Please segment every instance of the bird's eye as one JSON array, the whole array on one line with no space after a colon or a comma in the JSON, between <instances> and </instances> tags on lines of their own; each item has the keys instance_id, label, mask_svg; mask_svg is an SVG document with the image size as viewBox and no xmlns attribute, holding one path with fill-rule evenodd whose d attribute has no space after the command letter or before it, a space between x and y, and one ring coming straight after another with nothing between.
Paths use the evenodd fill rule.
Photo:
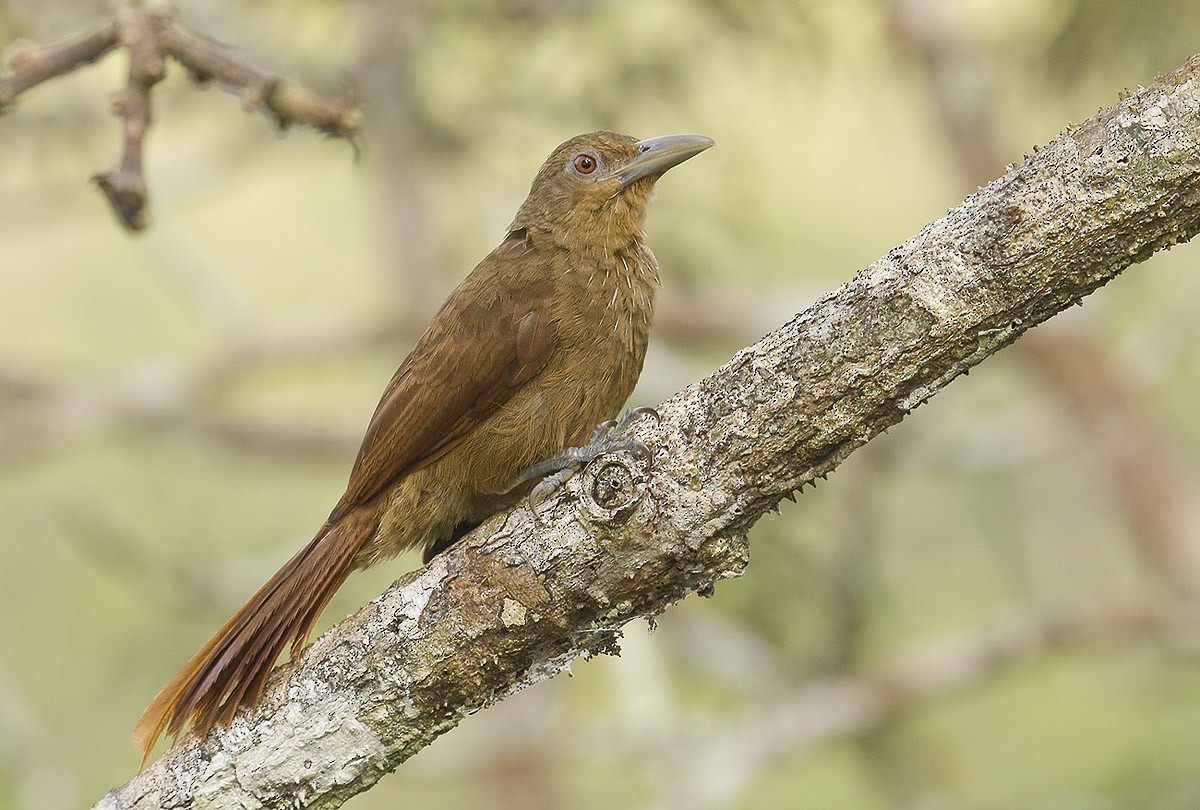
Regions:
<instances>
[{"instance_id":1,"label":"bird's eye","mask_svg":"<svg viewBox=\"0 0 1200 810\"><path fill-rule=\"evenodd\" d=\"M573 165L576 171L584 175L592 173L597 168L597 161L594 156L587 154L580 154L574 158Z\"/></svg>"}]
</instances>

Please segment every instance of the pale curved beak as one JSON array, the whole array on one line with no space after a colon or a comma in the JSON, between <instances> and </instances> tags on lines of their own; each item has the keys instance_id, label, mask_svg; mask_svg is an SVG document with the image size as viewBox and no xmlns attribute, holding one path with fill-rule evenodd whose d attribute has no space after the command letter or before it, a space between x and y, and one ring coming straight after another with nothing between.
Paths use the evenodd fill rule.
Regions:
<instances>
[{"instance_id":1,"label":"pale curved beak","mask_svg":"<svg viewBox=\"0 0 1200 810\"><path fill-rule=\"evenodd\" d=\"M715 145L715 141L707 136L695 134L674 134L642 140L637 143L637 153L627 162L610 175L619 180L622 188L641 178L649 176L660 176L671 168L708 149Z\"/></svg>"}]
</instances>

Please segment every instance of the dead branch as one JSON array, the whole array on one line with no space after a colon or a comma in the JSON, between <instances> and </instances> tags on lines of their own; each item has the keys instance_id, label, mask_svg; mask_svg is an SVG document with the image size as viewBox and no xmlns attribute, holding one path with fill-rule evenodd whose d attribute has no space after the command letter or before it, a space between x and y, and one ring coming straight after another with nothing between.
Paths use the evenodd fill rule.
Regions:
<instances>
[{"instance_id":1,"label":"dead branch","mask_svg":"<svg viewBox=\"0 0 1200 810\"><path fill-rule=\"evenodd\" d=\"M355 99L352 85L346 84L342 87L343 97L335 101L322 99L294 80L266 73L229 48L208 37L191 31L176 23L162 31L161 44L164 52L181 63L197 83L215 81L224 88L240 96L246 109L260 111L272 117L282 130L296 123L310 126L330 136L348 139L357 147L357 140L363 117Z\"/></svg>"},{"instance_id":2,"label":"dead branch","mask_svg":"<svg viewBox=\"0 0 1200 810\"><path fill-rule=\"evenodd\" d=\"M114 4L114 20L77 39L41 50L30 43L16 43L7 49L6 62L11 72L0 77L0 115L10 108L20 94L48 80L95 61L118 46L128 51L129 63L126 86L113 97L112 108L122 122L122 155L114 169L92 176L126 230L137 232L148 227L148 191L143 165L144 139L151 123L151 91L167 74L167 56L181 63L199 84L212 80L241 97L245 108L269 114L283 130L294 124L308 125L326 134L350 140L357 154L363 116L349 83L344 83L340 100L324 100L294 80L266 73L232 50L210 38L186 29L179 21L176 7L167 0L125 0Z\"/></svg>"},{"instance_id":3,"label":"dead branch","mask_svg":"<svg viewBox=\"0 0 1200 810\"><path fill-rule=\"evenodd\" d=\"M72 40L42 49L33 43L25 40L14 42L5 49L3 62L9 73L0 77L0 114L6 112L16 101L21 94L46 81L73 71L82 66L96 61L115 47L118 42L115 23L107 23L90 32Z\"/></svg>"}]
</instances>

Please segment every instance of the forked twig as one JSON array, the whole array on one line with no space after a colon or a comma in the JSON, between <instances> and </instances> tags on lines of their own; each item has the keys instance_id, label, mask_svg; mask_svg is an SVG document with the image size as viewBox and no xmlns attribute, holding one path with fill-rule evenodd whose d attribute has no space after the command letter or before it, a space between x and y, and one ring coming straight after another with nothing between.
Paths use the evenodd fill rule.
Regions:
<instances>
[{"instance_id":1,"label":"forked twig","mask_svg":"<svg viewBox=\"0 0 1200 810\"><path fill-rule=\"evenodd\" d=\"M43 49L25 40L6 48L5 63L9 72L0 76L0 115L9 110L23 93L44 82L95 61L120 45L130 55L127 85L113 97L112 106L122 122L122 156L114 168L93 177L125 228L136 233L148 226L148 194L143 158L145 135L152 122L151 90L166 75L168 57L182 64L198 84L213 80L225 89L241 97L246 110L261 110L284 129L294 124L307 125L326 134L348 140L358 155L363 117L351 84L345 81L338 99L325 100L292 79L266 73L230 48L205 35L188 30L179 21L175 6L162 0L127 0L117 5L113 20L78 38Z\"/></svg>"}]
</instances>

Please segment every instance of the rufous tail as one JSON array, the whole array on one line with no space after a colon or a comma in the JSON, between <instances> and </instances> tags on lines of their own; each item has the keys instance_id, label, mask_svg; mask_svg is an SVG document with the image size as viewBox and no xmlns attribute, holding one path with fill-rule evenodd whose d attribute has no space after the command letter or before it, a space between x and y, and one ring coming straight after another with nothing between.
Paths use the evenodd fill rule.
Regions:
<instances>
[{"instance_id":1,"label":"rufous tail","mask_svg":"<svg viewBox=\"0 0 1200 810\"><path fill-rule=\"evenodd\" d=\"M261 695L266 679L283 648L290 644L294 653L303 647L314 622L352 570L355 556L375 531L379 519L372 509L353 510L332 525L327 525L260 588L254 596L232 616L159 692L144 712L133 731L133 743L143 751L143 766L151 748L164 731L176 736L189 724L202 735L218 723L228 723L240 706L254 704Z\"/></svg>"}]
</instances>

